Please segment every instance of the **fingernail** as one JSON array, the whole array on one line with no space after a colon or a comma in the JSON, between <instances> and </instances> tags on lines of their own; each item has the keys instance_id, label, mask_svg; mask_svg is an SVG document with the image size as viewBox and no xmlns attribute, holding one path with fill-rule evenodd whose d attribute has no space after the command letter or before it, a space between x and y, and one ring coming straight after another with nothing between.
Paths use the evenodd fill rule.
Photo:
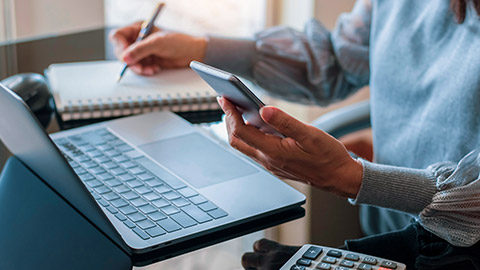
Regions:
<instances>
[{"instance_id":1,"label":"fingernail","mask_svg":"<svg viewBox=\"0 0 480 270\"><path fill-rule=\"evenodd\" d=\"M274 112L273 113L273 108L269 107L262 107L260 110L260 114L264 120L268 122L272 117Z\"/></svg>"},{"instance_id":2,"label":"fingernail","mask_svg":"<svg viewBox=\"0 0 480 270\"><path fill-rule=\"evenodd\" d=\"M217 98L217 101L222 108L224 103L224 102L222 97L220 96L215 97Z\"/></svg>"}]
</instances>

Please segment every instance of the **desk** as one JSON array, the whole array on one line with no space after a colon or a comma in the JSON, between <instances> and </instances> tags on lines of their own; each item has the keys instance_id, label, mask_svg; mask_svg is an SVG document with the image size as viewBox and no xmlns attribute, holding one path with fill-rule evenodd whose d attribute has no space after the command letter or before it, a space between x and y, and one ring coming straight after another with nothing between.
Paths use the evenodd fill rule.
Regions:
<instances>
[{"instance_id":1,"label":"desk","mask_svg":"<svg viewBox=\"0 0 480 270\"><path fill-rule=\"evenodd\" d=\"M6 59L11 67L0 69L0 79L17 73L30 72L41 73L52 63L101 60L115 59L112 48L108 40L108 33L110 29L97 29L80 33L64 35L49 36L28 40L22 40L14 42L0 44L0 59ZM231 269L241 268L240 261L241 255L252 247L254 241L264 236L264 232L260 232L249 235L188 254L146 267L145 269ZM1 144L0 146L0 170L9 155ZM48 129L51 133L59 128L54 124Z\"/></svg>"}]
</instances>

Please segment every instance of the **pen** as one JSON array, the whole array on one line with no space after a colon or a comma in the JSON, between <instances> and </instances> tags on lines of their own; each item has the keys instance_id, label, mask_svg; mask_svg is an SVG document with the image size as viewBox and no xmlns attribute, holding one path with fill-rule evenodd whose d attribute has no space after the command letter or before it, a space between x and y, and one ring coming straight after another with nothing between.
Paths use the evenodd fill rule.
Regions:
<instances>
[{"instance_id":1,"label":"pen","mask_svg":"<svg viewBox=\"0 0 480 270\"><path fill-rule=\"evenodd\" d=\"M154 27L154 23L160 12L163 8L166 5L163 3L158 3L156 6L151 18L148 21L146 20L142 23L140 32L135 42L135 43L141 41L147 37L149 35L150 35ZM117 83L119 83L126 71L128 67L129 66L125 63L122 70L121 71L117 78Z\"/></svg>"}]
</instances>

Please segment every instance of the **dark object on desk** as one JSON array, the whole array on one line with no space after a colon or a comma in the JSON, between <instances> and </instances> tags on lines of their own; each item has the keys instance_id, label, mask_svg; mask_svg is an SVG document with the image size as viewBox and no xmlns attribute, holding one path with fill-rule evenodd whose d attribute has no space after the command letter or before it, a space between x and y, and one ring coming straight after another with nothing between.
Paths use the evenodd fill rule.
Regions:
<instances>
[{"instance_id":1,"label":"dark object on desk","mask_svg":"<svg viewBox=\"0 0 480 270\"><path fill-rule=\"evenodd\" d=\"M45 79L42 75L34 73L22 73L4 79L1 83L19 95L26 103L30 108L45 129L52 119L54 110L54 105L52 97Z\"/></svg>"}]
</instances>

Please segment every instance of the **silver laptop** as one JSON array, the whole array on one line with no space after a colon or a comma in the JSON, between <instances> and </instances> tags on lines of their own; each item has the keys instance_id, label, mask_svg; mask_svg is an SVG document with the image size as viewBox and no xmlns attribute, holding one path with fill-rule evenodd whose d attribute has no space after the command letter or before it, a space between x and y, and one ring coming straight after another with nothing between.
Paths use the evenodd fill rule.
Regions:
<instances>
[{"instance_id":1,"label":"silver laptop","mask_svg":"<svg viewBox=\"0 0 480 270\"><path fill-rule=\"evenodd\" d=\"M202 134L188 122L170 112L157 112L110 121L61 132L48 136L23 101L14 93L0 84L0 138L13 153L52 188L120 247L130 254L143 254L213 232L299 206L305 202L305 196L270 174L257 165L233 151L221 146Z\"/></svg>"}]
</instances>

